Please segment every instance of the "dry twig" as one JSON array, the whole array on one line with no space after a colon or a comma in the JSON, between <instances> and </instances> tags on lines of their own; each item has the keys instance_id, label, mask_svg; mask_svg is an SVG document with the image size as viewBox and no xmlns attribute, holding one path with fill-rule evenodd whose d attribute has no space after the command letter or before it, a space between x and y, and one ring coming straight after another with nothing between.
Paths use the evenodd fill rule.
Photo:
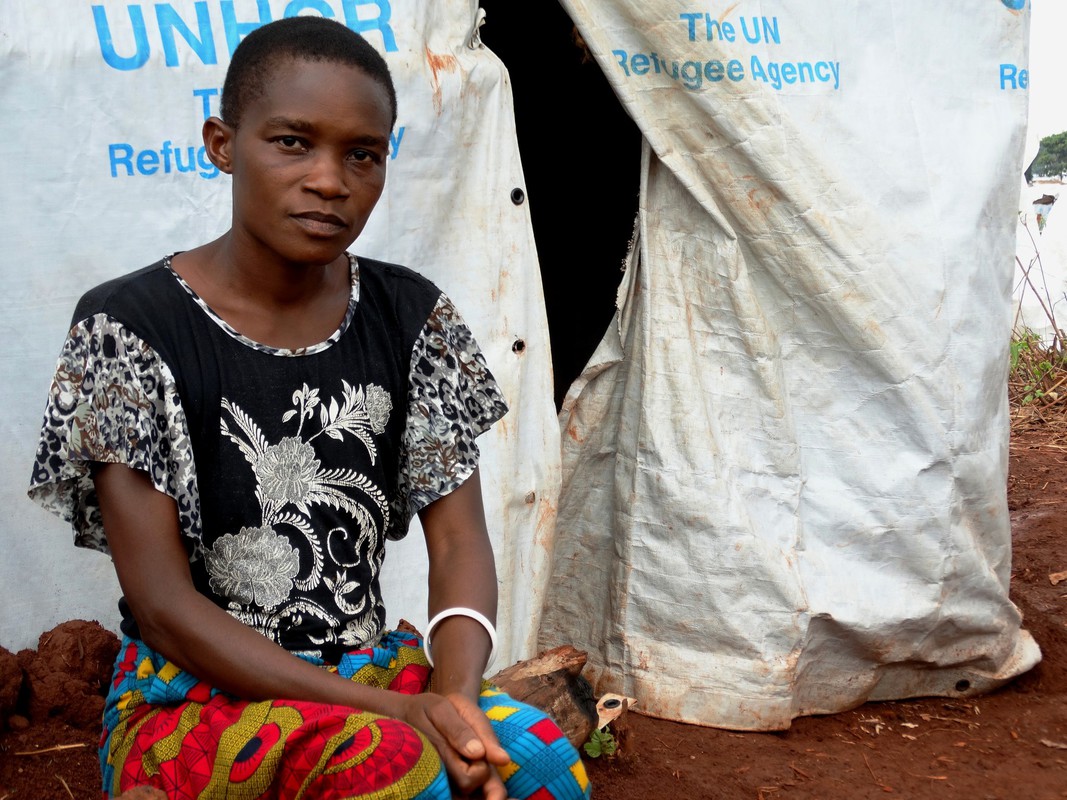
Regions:
<instances>
[{"instance_id":1,"label":"dry twig","mask_svg":"<svg viewBox=\"0 0 1067 800\"><path fill-rule=\"evenodd\" d=\"M813 780L811 775L802 770L791 763L789 766L797 775L802 777L808 780Z\"/></svg>"},{"instance_id":2,"label":"dry twig","mask_svg":"<svg viewBox=\"0 0 1067 800\"><path fill-rule=\"evenodd\" d=\"M895 791L891 787L879 780L873 771L866 755L862 754L864 762L876 785L887 793Z\"/></svg>"},{"instance_id":3,"label":"dry twig","mask_svg":"<svg viewBox=\"0 0 1067 800\"><path fill-rule=\"evenodd\" d=\"M75 743L71 744L59 745L40 750L32 751L21 751L13 754L17 756L33 756L52 752L83 748L89 745L85 743Z\"/></svg>"},{"instance_id":4,"label":"dry twig","mask_svg":"<svg viewBox=\"0 0 1067 800\"><path fill-rule=\"evenodd\" d=\"M949 776L927 775L919 775L905 770L906 774L916 778L929 780L942 781L947 781Z\"/></svg>"},{"instance_id":5,"label":"dry twig","mask_svg":"<svg viewBox=\"0 0 1067 800\"><path fill-rule=\"evenodd\" d=\"M60 775L56 774L55 776L60 782L66 790L71 799L71 800L75 800L75 797L68 784Z\"/></svg>"},{"instance_id":6,"label":"dry twig","mask_svg":"<svg viewBox=\"0 0 1067 800\"><path fill-rule=\"evenodd\" d=\"M980 727L979 723L968 720L923 713L919 715L921 719L928 722L933 720L956 723L964 725L971 729Z\"/></svg>"}]
</instances>

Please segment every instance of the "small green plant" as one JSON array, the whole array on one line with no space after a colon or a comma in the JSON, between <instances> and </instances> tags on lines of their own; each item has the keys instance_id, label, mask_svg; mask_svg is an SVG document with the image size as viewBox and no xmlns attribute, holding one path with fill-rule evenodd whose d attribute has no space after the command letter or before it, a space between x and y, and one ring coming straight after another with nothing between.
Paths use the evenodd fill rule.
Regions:
<instances>
[{"instance_id":1,"label":"small green plant","mask_svg":"<svg viewBox=\"0 0 1067 800\"><path fill-rule=\"evenodd\" d=\"M1058 337L1050 344L1043 343L1041 337L1032 331L1024 330L1015 332L1010 345L1010 372L1009 381L1010 395L1013 403L1022 406L1058 399L1058 391L1064 382L1064 372L1067 365Z\"/></svg>"},{"instance_id":2,"label":"small green plant","mask_svg":"<svg viewBox=\"0 0 1067 800\"><path fill-rule=\"evenodd\" d=\"M596 729L592 732L588 741L584 744L583 748L586 754L591 758L598 758L602 755L611 756L616 753L618 745L613 735L606 725L604 728Z\"/></svg>"},{"instance_id":3,"label":"small green plant","mask_svg":"<svg viewBox=\"0 0 1067 800\"><path fill-rule=\"evenodd\" d=\"M1010 347L1010 370L1014 373L1018 368L1022 359L1024 352L1028 352L1033 350L1035 346L1040 344L1040 337L1035 333L1028 330L1024 330L1013 337Z\"/></svg>"}]
</instances>

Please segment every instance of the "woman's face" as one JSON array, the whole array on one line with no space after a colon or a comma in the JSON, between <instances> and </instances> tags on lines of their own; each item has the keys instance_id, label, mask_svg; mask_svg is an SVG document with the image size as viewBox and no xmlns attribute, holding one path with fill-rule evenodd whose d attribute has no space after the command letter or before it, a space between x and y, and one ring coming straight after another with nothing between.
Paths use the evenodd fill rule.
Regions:
<instances>
[{"instance_id":1,"label":"woman's face","mask_svg":"<svg viewBox=\"0 0 1067 800\"><path fill-rule=\"evenodd\" d=\"M220 169L233 175L233 235L246 251L291 264L328 264L344 252L361 233L384 188L391 130L391 108L385 87L357 67L333 62L287 59L275 65L264 92L246 105L236 130L219 123L226 133L217 150Z\"/></svg>"}]
</instances>

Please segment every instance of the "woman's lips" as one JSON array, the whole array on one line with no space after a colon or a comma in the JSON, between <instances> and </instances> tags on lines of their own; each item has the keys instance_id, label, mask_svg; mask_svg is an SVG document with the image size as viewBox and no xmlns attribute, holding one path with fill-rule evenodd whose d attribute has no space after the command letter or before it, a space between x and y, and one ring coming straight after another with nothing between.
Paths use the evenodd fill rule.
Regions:
<instances>
[{"instance_id":1,"label":"woman's lips","mask_svg":"<svg viewBox=\"0 0 1067 800\"><path fill-rule=\"evenodd\" d=\"M314 234L332 236L348 228L346 221L335 215L322 212L310 211L293 214L292 217L306 230Z\"/></svg>"}]
</instances>

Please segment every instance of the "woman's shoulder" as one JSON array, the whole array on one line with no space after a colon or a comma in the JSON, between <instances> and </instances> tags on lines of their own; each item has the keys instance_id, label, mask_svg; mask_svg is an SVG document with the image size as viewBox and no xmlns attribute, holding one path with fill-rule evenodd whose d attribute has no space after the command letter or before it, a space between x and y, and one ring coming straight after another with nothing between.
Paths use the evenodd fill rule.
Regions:
<instances>
[{"instance_id":1,"label":"woman's shoulder","mask_svg":"<svg viewBox=\"0 0 1067 800\"><path fill-rule=\"evenodd\" d=\"M73 326L88 318L101 313L124 321L130 316L137 318L157 314L159 309L168 307L170 293L177 285L169 271L169 255L150 265L101 283L85 292L76 306L72 321Z\"/></svg>"},{"instance_id":2,"label":"woman's shoulder","mask_svg":"<svg viewBox=\"0 0 1067 800\"><path fill-rule=\"evenodd\" d=\"M430 298L435 301L442 294L442 290L428 278L412 268L397 264L361 256L356 258L361 288L365 287L369 290L381 291L391 294L405 296L422 296Z\"/></svg>"}]
</instances>

